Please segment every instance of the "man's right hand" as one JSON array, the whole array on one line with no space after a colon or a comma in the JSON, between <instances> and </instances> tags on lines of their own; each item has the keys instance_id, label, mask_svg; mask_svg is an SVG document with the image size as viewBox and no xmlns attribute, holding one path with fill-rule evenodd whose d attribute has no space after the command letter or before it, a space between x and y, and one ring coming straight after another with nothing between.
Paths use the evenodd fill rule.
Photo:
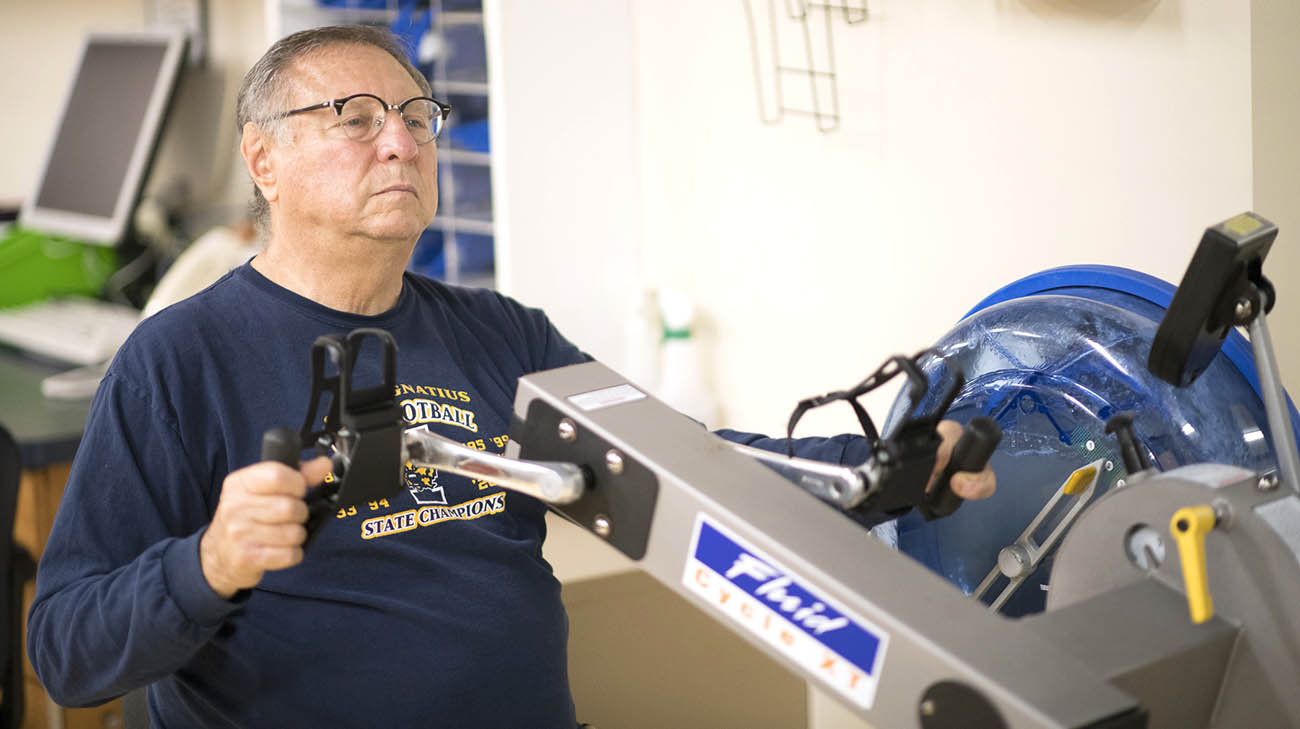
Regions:
<instances>
[{"instance_id":1,"label":"man's right hand","mask_svg":"<svg viewBox=\"0 0 1300 729\"><path fill-rule=\"evenodd\" d=\"M308 486L319 484L331 470L330 459L322 456L305 463L297 470L276 462L260 462L232 472L224 479L220 498L212 521L200 541L200 560L204 576L215 592L228 599L239 590L255 586L267 570L283 569L298 564L303 558L302 546L307 536L305 526L308 510L304 499Z\"/></svg>"}]
</instances>

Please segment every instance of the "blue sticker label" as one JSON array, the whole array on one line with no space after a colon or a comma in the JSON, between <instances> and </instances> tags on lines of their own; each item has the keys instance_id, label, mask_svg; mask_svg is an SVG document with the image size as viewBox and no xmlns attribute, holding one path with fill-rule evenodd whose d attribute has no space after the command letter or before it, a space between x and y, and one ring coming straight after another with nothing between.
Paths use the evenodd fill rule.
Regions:
<instances>
[{"instance_id":1,"label":"blue sticker label","mask_svg":"<svg viewBox=\"0 0 1300 729\"><path fill-rule=\"evenodd\" d=\"M825 682L833 690L863 708L871 708L888 640L886 633L838 608L806 581L700 515L683 575L683 585L713 608Z\"/></svg>"}]
</instances>

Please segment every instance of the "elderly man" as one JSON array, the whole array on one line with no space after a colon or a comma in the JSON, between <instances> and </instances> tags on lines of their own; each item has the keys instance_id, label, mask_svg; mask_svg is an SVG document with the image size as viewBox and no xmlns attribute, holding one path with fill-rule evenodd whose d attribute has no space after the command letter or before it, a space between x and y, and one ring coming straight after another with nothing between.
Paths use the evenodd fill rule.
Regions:
<instances>
[{"instance_id":1,"label":"elderly man","mask_svg":"<svg viewBox=\"0 0 1300 729\"><path fill-rule=\"evenodd\" d=\"M42 562L29 624L29 653L52 698L65 705L95 705L147 684L153 727L575 727L566 672L566 619L557 582L541 553L545 506L530 498L449 474L407 474L411 489L397 497L337 512L314 537L304 556L304 495L330 468L323 457L292 468L258 459L261 433L301 414L309 399L306 357L316 337L366 326L388 329L398 342L397 381L405 397L429 401L427 427L463 442L504 436L518 376L589 359L558 333L542 313L493 292L448 286L404 272L414 244L437 210L436 143L447 109L429 97L429 85L387 34L360 26L307 30L277 42L249 73L240 92L241 150L270 230L266 250L201 293L144 321L118 355L101 386ZM423 503L462 504L492 496L486 512L368 539L361 523ZM862 438L800 440L799 454L858 463L867 456ZM954 478L957 492L977 498L993 491L991 472Z\"/></svg>"}]
</instances>

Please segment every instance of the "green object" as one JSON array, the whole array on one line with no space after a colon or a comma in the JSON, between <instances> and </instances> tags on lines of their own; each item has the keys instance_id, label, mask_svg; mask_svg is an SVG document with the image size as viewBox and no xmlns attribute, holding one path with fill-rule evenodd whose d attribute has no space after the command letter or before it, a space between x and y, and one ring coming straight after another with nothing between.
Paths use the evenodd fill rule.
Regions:
<instances>
[{"instance_id":1,"label":"green object","mask_svg":"<svg viewBox=\"0 0 1300 729\"><path fill-rule=\"evenodd\" d=\"M98 296L116 267L115 248L90 244L59 236L53 236L13 226L0 233L0 307L12 307L60 295L75 295Z\"/></svg>"},{"instance_id":2,"label":"green object","mask_svg":"<svg viewBox=\"0 0 1300 729\"><path fill-rule=\"evenodd\" d=\"M663 332L663 340L676 339L689 339L691 335L689 328L672 328L664 327Z\"/></svg>"}]
</instances>

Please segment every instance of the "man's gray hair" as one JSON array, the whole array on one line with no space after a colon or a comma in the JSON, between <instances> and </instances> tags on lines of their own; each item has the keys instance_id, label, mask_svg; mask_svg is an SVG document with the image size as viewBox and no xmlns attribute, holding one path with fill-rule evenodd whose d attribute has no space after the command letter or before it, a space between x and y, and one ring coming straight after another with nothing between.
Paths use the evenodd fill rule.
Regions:
<instances>
[{"instance_id":1,"label":"man's gray hair","mask_svg":"<svg viewBox=\"0 0 1300 729\"><path fill-rule=\"evenodd\" d=\"M274 43L247 73L238 92L236 103L236 124L241 133L246 123L253 122L278 140L280 135L281 114L288 109L290 88L286 78L295 61L331 47L345 45L368 45L382 50L399 62L420 88L422 94L432 96L428 79L410 61L407 51L397 37L385 29L364 25L338 25L312 28L291 34ZM255 183L248 211L262 233L268 232L270 207Z\"/></svg>"}]
</instances>

